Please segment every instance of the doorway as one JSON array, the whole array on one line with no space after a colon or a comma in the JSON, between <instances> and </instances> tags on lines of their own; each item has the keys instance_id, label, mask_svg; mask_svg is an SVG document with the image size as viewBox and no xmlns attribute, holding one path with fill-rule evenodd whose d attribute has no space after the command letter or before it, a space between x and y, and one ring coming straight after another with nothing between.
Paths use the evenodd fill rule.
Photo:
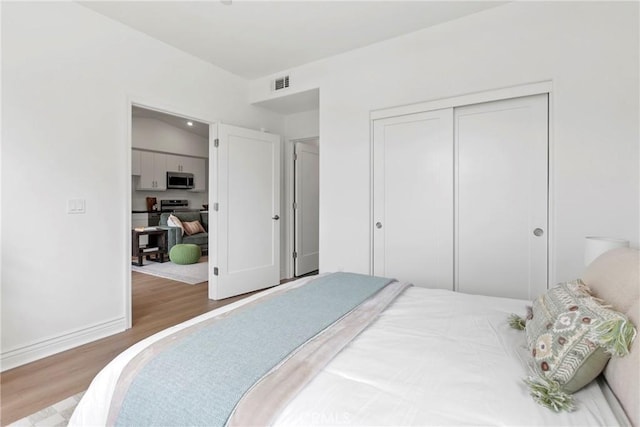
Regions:
<instances>
[{"instance_id":1,"label":"doorway","mask_svg":"<svg viewBox=\"0 0 640 427\"><path fill-rule=\"evenodd\" d=\"M131 162L129 197L129 213L132 224L127 231L130 253L126 293L130 328L135 319L148 314L140 311L139 301L133 302L137 284L148 279L165 281L177 290L187 286L207 287L208 269L207 253L209 242L208 227L210 123L187 116L133 103L130 110L129 147ZM176 243L195 243L200 247L202 256L192 265L178 265L169 261L169 251ZM167 224L169 215L174 215L185 220L199 222L205 232L199 231L188 237L195 242L184 240L186 235L180 230ZM179 184L168 177L180 177Z\"/></svg>"},{"instance_id":2,"label":"doorway","mask_svg":"<svg viewBox=\"0 0 640 427\"><path fill-rule=\"evenodd\" d=\"M293 141L294 154L293 159L293 244L293 258L294 276L299 277L311 274L317 273L319 268L319 137Z\"/></svg>"}]
</instances>

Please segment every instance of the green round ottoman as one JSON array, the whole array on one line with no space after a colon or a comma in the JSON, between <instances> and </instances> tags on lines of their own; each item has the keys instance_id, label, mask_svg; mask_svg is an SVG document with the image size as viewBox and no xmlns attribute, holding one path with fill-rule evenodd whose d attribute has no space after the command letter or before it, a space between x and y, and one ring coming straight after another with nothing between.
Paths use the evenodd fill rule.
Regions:
<instances>
[{"instance_id":1,"label":"green round ottoman","mask_svg":"<svg viewBox=\"0 0 640 427\"><path fill-rule=\"evenodd\" d=\"M169 253L169 257L170 261L176 264L183 265L197 263L201 256L201 250L199 245L193 244L175 244L171 249Z\"/></svg>"}]
</instances>

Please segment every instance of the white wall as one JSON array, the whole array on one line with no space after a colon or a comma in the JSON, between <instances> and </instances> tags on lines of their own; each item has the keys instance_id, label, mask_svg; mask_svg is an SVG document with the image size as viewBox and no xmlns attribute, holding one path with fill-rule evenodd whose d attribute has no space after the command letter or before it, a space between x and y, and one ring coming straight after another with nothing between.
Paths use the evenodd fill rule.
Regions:
<instances>
[{"instance_id":1,"label":"white wall","mask_svg":"<svg viewBox=\"0 0 640 427\"><path fill-rule=\"evenodd\" d=\"M264 127L282 135L283 121L280 115L248 105L247 83L241 79L72 2L2 2L2 304L2 365L3 369L124 329L125 323L125 282L129 272L127 238L130 204L127 194L130 187L128 129L130 100L162 108L206 121L220 121L256 129ZM66 203L69 198L86 199L86 214L66 214Z\"/></svg>"},{"instance_id":2,"label":"white wall","mask_svg":"<svg viewBox=\"0 0 640 427\"><path fill-rule=\"evenodd\" d=\"M319 136L320 127L319 118L319 110L313 110L286 115L284 118L285 124L285 134L286 140L302 139L306 138Z\"/></svg>"},{"instance_id":3,"label":"white wall","mask_svg":"<svg viewBox=\"0 0 640 427\"><path fill-rule=\"evenodd\" d=\"M576 278L583 270L583 238L587 235L607 235L630 239L638 247L639 229L639 87L638 2L514 2L431 28L287 71L295 85L291 90L296 92L320 87L320 231L321 271L348 270L367 273L370 267L370 150L369 113L373 110L547 80L553 81L551 174L551 219L552 281ZM267 86L272 76L251 82L251 98L253 102L273 98Z\"/></svg>"},{"instance_id":4,"label":"white wall","mask_svg":"<svg viewBox=\"0 0 640 427\"><path fill-rule=\"evenodd\" d=\"M132 117L132 147L147 150L169 153L179 154L187 156L209 158L209 139L153 118L139 117Z\"/></svg>"}]
</instances>

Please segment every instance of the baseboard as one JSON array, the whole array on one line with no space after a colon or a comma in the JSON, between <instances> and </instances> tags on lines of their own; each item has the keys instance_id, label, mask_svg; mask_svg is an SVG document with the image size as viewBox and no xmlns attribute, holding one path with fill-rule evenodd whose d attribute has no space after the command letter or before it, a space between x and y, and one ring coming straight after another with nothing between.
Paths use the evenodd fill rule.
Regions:
<instances>
[{"instance_id":1,"label":"baseboard","mask_svg":"<svg viewBox=\"0 0 640 427\"><path fill-rule=\"evenodd\" d=\"M55 337L44 340L15 349L4 352L0 355L0 372L20 366L88 343L126 330L126 319L123 317L100 323Z\"/></svg>"}]
</instances>

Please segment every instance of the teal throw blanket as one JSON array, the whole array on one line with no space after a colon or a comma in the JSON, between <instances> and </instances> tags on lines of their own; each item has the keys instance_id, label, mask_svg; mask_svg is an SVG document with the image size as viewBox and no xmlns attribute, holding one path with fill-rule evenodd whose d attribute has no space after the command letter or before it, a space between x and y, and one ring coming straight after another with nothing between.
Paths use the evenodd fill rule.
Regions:
<instances>
[{"instance_id":1,"label":"teal throw blanket","mask_svg":"<svg viewBox=\"0 0 640 427\"><path fill-rule=\"evenodd\" d=\"M224 426L237 403L250 388L291 353L389 284L390 279L347 273L335 273L314 280L305 285L268 298L262 302L240 308L210 325L196 329L193 333L174 338L174 342L142 366L130 384L115 420L115 425L142 426Z\"/></svg>"}]
</instances>

